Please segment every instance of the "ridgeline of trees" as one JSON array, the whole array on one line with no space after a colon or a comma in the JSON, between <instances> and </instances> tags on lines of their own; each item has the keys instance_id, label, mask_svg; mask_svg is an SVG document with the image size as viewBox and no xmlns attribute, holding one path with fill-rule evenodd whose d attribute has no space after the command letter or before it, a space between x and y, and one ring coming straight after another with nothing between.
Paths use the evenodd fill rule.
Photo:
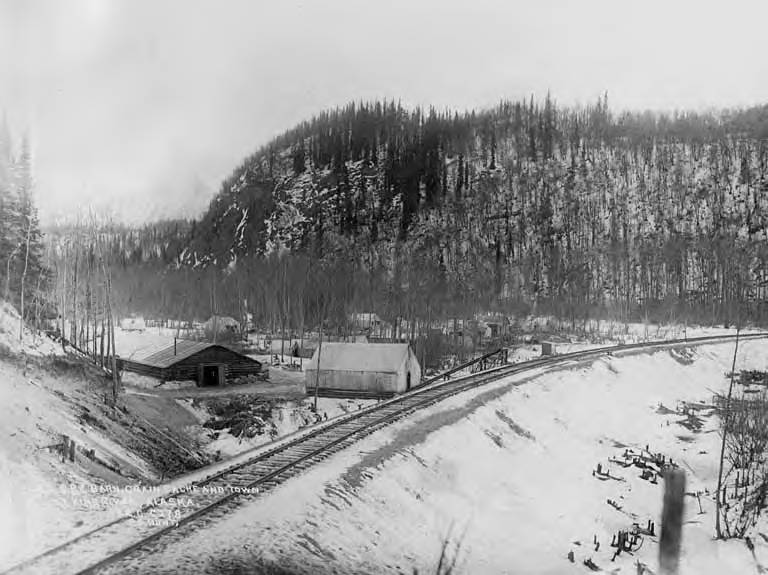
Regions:
<instances>
[{"instance_id":1,"label":"ridgeline of trees","mask_svg":"<svg viewBox=\"0 0 768 575\"><path fill-rule=\"evenodd\" d=\"M612 113L605 96L586 108L562 108L549 97L542 101L502 102L491 110L460 114L432 109L407 110L394 102L359 103L323 113L287 132L245 160L224 183L205 214L198 221L168 223L139 230L113 230L115 299L122 310L182 319L251 312L258 324L296 328L321 307L312 297L320 289L338 323L352 311L374 311L391 322L402 316L423 323L439 318L468 317L482 311L549 313L570 320L575 328L589 317L609 317L620 320L689 321L733 324L741 301L752 322L765 322L768 249L768 107L702 113Z\"/></svg>"}]
</instances>

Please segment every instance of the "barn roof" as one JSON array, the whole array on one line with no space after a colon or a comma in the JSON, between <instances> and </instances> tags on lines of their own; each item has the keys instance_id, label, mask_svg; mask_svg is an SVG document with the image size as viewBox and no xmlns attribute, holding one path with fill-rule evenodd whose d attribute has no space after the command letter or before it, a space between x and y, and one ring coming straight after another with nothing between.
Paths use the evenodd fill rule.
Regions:
<instances>
[{"instance_id":1,"label":"barn roof","mask_svg":"<svg viewBox=\"0 0 768 575\"><path fill-rule=\"evenodd\" d=\"M132 359L133 362L159 368L166 368L199 352L212 347L224 347L220 345L207 342L201 342L185 340L178 340L175 345L171 345L140 359Z\"/></svg>"},{"instance_id":2,"label":"barn roof","mask_svg":"<svg viewBox=\"0 0 768 575\"><path fill-rule=\"evenodd\" d=\"M402 366L408 355L409 344L387 343L351 343L323 342L320 359L320 367L324 370L347 371L384 372L395 372ZM318 353L316 350L306 369L316 369Z\"/></svg>"}]
</instances>

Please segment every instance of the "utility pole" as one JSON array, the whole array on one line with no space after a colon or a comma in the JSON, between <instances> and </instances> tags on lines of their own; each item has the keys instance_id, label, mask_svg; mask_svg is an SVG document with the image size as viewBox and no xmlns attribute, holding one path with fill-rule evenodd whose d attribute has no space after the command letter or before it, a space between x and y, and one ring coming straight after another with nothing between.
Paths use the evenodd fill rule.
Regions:
<instances>
[{"instance_id":1,"label":"utility pole","mask_svg":"<svg viewBox=\"0 0 768 575\"><path fill-rule=\"evenodd\" d=\"M320 372L323 334L323 323L325 318L326 308L326 301L323 297L321 306L321 298L319 292L320 287L319 282L317 282L315 294L316 300L316 307L319 318L319 337L315 383L314 398L314 410L317 414L317 406L319 394L319 386ZM319 272L322 273L322 267ZM318 273L318 279L321 277ZM321 294L325 296L326 294Z\"/></svg>"},{"instance_id":2,"label":"utility pole","mask_svg":"<svg viewBox=\"0 0 768 575\"><path fill-rule=\"evenodd\" d=\"M320 366L321 358L323 333L322 320L321 322L319 334L318 359L316 369L315 387L314 402L314 410L317 414L317 408L319 393Z\"/></svg>"}]
</instances>

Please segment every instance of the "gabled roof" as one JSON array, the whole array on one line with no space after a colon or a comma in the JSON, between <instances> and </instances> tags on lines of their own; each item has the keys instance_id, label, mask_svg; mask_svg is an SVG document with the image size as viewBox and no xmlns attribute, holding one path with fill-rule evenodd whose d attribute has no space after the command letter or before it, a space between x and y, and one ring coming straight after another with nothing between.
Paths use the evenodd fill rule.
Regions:
<instances>
[{"instance_id":1,"label":"gabled roof","mask_svg":"<svg viewBox=\"0 0 768 575\"><path fill-rule=\"evenodd\" d=\"M212 347L218 347L223 348L224 346L207 342L200 342L185 340L178 340L175 345L171 345L140 359L133 359L127 360L132 362L159 368L166 368L199 352Z\"/></svg>"},{"instance_id":2,"label":"gabled roof","mask_svg":"<svg viewBox=\"0 0 768 575\"><path fill-rule=\"evenodd\" d=\"M409 344L389 343L353 343L323 342L320 354L320 370L347 371L382 372L397 372L407 359L409 350ZM317 369L318 348L305 369Z\"/></svg>"}]
</instances>

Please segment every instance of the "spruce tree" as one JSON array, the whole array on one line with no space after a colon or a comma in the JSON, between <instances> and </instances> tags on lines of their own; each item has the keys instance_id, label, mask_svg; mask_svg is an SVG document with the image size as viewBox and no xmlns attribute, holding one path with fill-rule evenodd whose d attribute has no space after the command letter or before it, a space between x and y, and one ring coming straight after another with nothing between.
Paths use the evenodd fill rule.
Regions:
<instances>
[{"instance_id":1,"label":"spruce tree","mask_svg":"<svg viewBox=\"0 0 768 575\"><path fill-rule=\"evenodd\" d=\"M29 140L26 134L22 139L20 152L14 164L14 185L18 210L18 221L17 225L20 247L17 268L20 278L26 269L27 302L34 301L31 295L30 287L41 286L42 282L37 279L44 280L43 255L43 238L40 226L37 208L34 199L34 182L32 174L32 161ZM35 292L34 296L35 300L39 295Z\"/></svg>"}]
</instances>

